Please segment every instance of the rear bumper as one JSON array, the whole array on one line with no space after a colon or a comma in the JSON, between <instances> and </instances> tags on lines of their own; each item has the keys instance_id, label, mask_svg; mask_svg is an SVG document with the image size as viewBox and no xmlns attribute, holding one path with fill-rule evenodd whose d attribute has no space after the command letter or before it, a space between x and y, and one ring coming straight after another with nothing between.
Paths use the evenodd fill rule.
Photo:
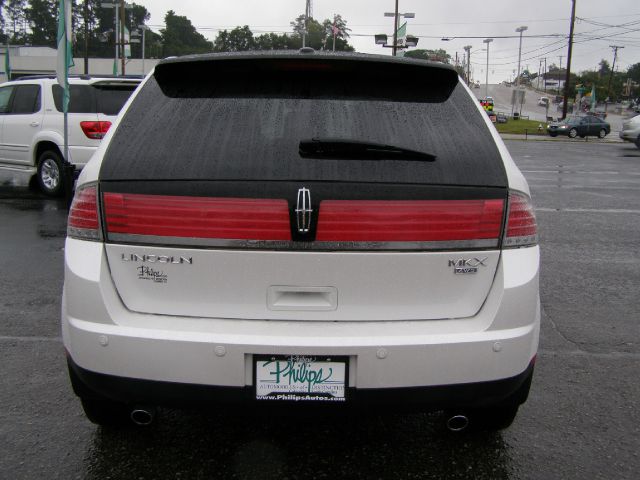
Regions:
<instances>
[{"instance_id":1,"label":"rear bumper","mask_svg":"<svg viewBox=\"0 0 640 480\"><path fill-rule=\"evenodd\" d=\"M88 162L97 149L97 147L91 146L77 146L69 145L69 154L71 162L78 170L82 169Z\"/></svg>"},{"instance_id":2,"label":"rear bumper","mask_svg":"<svg viewBox=\"0 0 640 480\"><path fill-rule=\"evenodd\" d=\"M112 283L102 244L69 239L67 243L65 285L62 306L62 329L64 344L74 365L103 379L121 378L120 385L129 385L128 379L139 385L159 385L197 391L220 388L238 392L249 392L253 383L254 355L324 355L349 357L348 388L358 392L358 398L365 398L359 392L383 390L392 396L409 392L446 386L446 392L470 384L489 385L519 376L526 370L537 352L540 320L538 289L539 247L504 250L490 293L479 312L471 317L455 319L392 321L331 321L258 320L188 317L135 313L125 308ZM473 390L477 402L483 401L481 388ZM494 400L489 389L487 399ZM83 378L94 377L86 373Z\"/></svg>"},{"instance_id":3,"label":"rear bumper","mask_svg":"<svg viewBox=\"0 0 640 480\"><path fill-rule=\"evenodd\" d=\"M120 377L92 372L79 366L68 356L68 365L75 393L82 398L92 397L105 398L132 405L147 404L179 408L191 407L198 408L207 408L220 405L229 408L255 409L302 408L346 409L355 408L369 410L419 411L496 406L509 402L522 403L526 401L534 369L535 357L523 372L510 378L493 381L422 387L375 389L358 389L350 386L346 391L347 402L330 404L286 401L278 402L260 402L255 399L255 392L252 386L236 387L226 387L144 380Z\"/></svg>"}]
</instances>

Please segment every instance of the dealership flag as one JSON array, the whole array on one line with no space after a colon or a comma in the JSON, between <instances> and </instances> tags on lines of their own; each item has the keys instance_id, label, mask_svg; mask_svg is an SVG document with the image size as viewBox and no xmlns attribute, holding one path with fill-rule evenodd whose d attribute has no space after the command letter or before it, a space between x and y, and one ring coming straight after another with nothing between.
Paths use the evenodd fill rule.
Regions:
<instances>
[{"instance_id":1,"label":"dealership flag","mask_svg":"<svg viewBox=\"0 0 640 480\"><path fill-rule=\"evenodd\" d=\"M73 66L72 47L71 17L72 13L71 8L71 0L60 0L58 12L57 51L57 63L56 74L57 80L63 91L63 112L68 112L69 96L68 69Z\"/></svg>"},{"instance_id":2,"label":"dealership flag","mask_svg":"<svg viewBox=\"0 0 640 480\"><path fill-rule=\"evenodd\" d=\"M403 44L405 38L407 34L407 23L406 21L403 25L398 28L397 33L397 38L398 44Z\"/></svg>"},{"instance_id":3,"label":"dealership flag","mask_svg":"<svg viewBox=\"0 0 640 480\"><path fill-rule=\"evenodd\" d=\"M596 98L595 83L592 88L590 103L591 103L591 110L594 111L595 111L596 107Z\"/></svg>"}]
</instances>

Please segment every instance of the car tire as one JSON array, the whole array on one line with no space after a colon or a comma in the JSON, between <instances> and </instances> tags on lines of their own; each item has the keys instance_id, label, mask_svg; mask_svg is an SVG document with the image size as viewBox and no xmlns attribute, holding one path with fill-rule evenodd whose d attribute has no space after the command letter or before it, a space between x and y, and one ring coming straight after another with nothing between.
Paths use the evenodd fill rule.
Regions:
<instances>
[{"instance_id":1,"label":"car tire","mask_svg":"<svg viewBox=\"0 0 640 480\"><path fill-rule=\"evenodd\" d=\"M61 196L64 192L64 171L61 156L56 150L46 150L39 156L37 164L37 180L40 190L48 196L56 197Z\"/></svg>"},{"instance_id":2,"label":"car tire","mask_svg":"<svg viewBox=\"0 0 640 480\"><path fill-rule=\"evenodd\" d=\"M571 138L576 138L576 137L578 134L577 129L573 128L569 130L568 135Z\"/></svg>"},{"instance_id":3,"label":"car tire","mask_svg":"<svg viewBox=\"0 0 640 480\"><path fill-rule=\"evenodd\" d=\"M120 427L132 424L129 416L130 410L127 405L104 399L86 398L81 398L82 407L87 418L94 424L106 427Z\"/></svg>"},{"instance_id":4,"label":"car tire","mask_svg":"<svg viewBox=\"0 0 640 480\"><path fill-rule=\"evenodd\" d=\"M600 139L604 138L607 134L606 130L604 129L600 129L598 136Z\"/></svg>"}]
</instances>

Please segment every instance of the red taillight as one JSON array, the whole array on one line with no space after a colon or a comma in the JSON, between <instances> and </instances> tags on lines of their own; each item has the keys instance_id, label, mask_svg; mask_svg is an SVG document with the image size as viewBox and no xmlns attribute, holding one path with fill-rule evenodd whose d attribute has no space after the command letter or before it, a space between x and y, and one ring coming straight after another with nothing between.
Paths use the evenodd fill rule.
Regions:
<instances>
[{"instance_id":1,"label":"red taillight","mask_svg":"<svg viewBox=\"0 0 640 480\"><path fill-rule=\"evenodd\" d=\"M502 224L504 200L499 199L487 200L441 200L391 201L353 201L333 200L321 201L316 240L321 241L391 241L395 242L410 241L449 241L496 240L491 246L497 246Z\"/></svg>"},{"instance_id":2,"label":"red taillight","mask_svg":"<svg viewBox=\"0 0 640 480\"><path fill-rule=\"evenodd\" d=\"M95 185L77 190L73 199L70 209L67 232L70 237L93 240L99 240L100 236L99 221L97 199L97 189Z\"/></svg>"},{"instance_id":3,"label":"red taillight","mask_svg":"<svg viewBox=\"0 0 640 480\"><path fill-rule=\"evenodd\" d=\"M509 197L509 210L505 238L503 243L504 247L520 247L533 245L537 244L537 224L533 207L529 198L523 194L517 193L511 193Z\"/></svg>"},{"instance_id":4,"label":"red taillight","mask_svg":"<svg viewBox=\"0 0 640 480\"><path fill-rule=\"evenodd\" d=\"M255 240L291 240L288 205L285 199L254 199L193 197L112 193L104 193L104 202L106 229L109 234L142 235L164 237Z\"/></svg>"},{"instance_id":5,"label":"red taillight","mask_svg":"<svg viewBox=\"0 0 640 480\"><path fill-rule=\"evenodd\" d=\"M91 139L101 139L105 136L111 125L111 122L107 121L83 121L79 123L82 129L82 130L87 137Z\"/></svg>"}]
</instances>

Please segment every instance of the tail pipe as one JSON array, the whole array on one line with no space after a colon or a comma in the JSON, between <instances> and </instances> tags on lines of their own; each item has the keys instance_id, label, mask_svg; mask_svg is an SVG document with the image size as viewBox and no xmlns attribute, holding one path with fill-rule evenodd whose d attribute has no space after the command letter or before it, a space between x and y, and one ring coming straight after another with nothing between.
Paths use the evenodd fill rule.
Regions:
<instances>
[{"instance_id":1,"label":"tail pipe","mask_svg":"<svg viewBox=\"0 0 640 480\"><path fill-rule=\"evenodd\" d=\"M449 416L446 422L446 425L449 430L453 432L460 432L466 429L469 424L469 420L467 416L463 414L456 414Z\"/></svg>"},{"instance_id":2,"label":"tail pipe","mask_svg":"<svg viewBox=\"0 0 640 480\"><path fill-rule=\"evenodd\" d=\"M156 415L156 408L148 406L137 406L132 409L130 416L131 420L137 425L142 426L147 426L151 424L154 420Z\"/></svg>"}]
</instances>

